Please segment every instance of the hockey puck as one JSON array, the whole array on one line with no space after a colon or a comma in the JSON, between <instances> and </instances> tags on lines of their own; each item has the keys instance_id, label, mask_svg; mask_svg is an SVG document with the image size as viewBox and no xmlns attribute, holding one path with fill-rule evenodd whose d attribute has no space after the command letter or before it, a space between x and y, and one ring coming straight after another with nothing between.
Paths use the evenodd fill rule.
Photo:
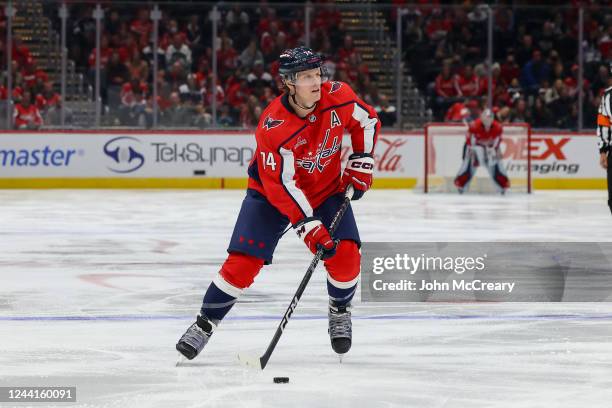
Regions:
<instances>
[{"instance_id":1,"label":"hockey puck","mask_svg":"<svg viewBox=\"0 0 612 408\"><path fill-rule=\"evenodd\" d=\"M274 377L273 379L274 383L288 383L289 381L289 377Z\"/></svg>"}]
</instances>

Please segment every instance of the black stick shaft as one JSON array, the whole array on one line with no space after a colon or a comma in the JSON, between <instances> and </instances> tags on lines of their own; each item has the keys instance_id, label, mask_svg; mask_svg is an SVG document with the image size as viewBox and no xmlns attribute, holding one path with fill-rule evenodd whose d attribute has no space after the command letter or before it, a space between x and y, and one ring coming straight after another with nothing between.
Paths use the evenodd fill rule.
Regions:
<instances>
[{"instance_id":1,"label":"black stick shaft","mask_svg":"<svg viewBox=\"0 0 612 408\"><path fill-rule=\"evenodd\" d=\"M323 250L318 250L304 276L291 302L286 311L284 316L279 325L266 351L262 357L260 357L261 368L264 369L268 362L288 322L296 308L301 297L322 256ZM350 198L346 197L344 201L334 217L330 225L329 230L330 235L332 235L337 227L350 204Z\"/></svg>"}]
</instances>

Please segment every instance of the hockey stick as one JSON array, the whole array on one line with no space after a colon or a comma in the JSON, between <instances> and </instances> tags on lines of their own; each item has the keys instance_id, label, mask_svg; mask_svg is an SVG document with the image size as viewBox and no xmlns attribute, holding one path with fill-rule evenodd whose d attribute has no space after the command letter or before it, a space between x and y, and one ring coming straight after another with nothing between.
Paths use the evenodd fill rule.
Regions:
<instances>
[{"instance_id":1,"label":"hockey stick","mask_svg":"<svg viewBox=\"0 0 612 408\"><path fill-rule=\"evenodd\" d=\"M321 259L323 251L319 249L310 264L298 288L279 325L269 345L264 354L260 357L239 353L238 358L242 364L263 370L266 366L284 330L297 306L298 303L309 281L315 270L318 263ZM350 203L350 198L346 197L333 219L328 230L331 236L340 222Z\"/></svg>"}]
</instances>

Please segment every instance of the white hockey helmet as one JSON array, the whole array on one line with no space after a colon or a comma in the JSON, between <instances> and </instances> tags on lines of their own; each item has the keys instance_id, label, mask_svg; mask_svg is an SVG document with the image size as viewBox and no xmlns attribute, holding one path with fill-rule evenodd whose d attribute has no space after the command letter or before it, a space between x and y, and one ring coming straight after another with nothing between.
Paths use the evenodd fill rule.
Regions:
<instances>
[{"instance_id":1,"label":"white hockey helmet","mask_svg":"<svg viewBox=\"0 0 612 408\"><path fill-rule=\"evenodd\" d=\"M494 116L493 112L489 109L484 109L480 116L481 121L483 124L486 130L490 129L494 120Z\"/></svg>"}]
</instances>

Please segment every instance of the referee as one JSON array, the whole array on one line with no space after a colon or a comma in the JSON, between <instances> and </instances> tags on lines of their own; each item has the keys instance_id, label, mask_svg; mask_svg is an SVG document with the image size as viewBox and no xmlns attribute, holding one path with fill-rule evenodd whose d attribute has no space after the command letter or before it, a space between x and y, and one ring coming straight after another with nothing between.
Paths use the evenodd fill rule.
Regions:
<instances>
[{"instance_id":1,"label":"referee","mask_svg":"<svg viewBox=\"0 0 612 408\"><path fill-rule=\"evenodd\" d=\"M612 212L612 167L609 163L609 160L612 141L612 111L611 109L612 87L608 87L603 94L598 112L597 123L597 134L599 138L598 143L600 154L600 165L607 170L608 200L608 205ZM610 75L612 75L612 60L609 64Z\"/></svg>"}]
</instances>

